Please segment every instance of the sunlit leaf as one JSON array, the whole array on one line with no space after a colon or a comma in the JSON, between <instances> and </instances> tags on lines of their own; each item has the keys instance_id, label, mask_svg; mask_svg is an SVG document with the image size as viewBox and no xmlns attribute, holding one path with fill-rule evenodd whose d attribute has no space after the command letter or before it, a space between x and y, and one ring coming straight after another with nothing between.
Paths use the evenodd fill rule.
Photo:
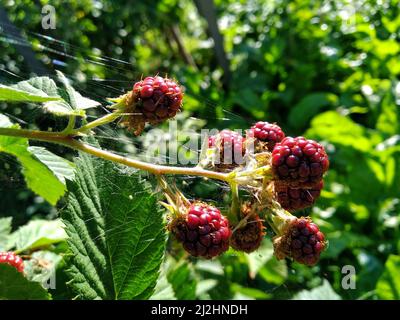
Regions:
<instances>
[{"instance_id":1,"label":"sunlit leaf","mask_svg":"<svg viewBox=\"0 0 400 320\"><path fill-rule=\"evenodd\" d=\"M377 284L376 288L376 292L380 299L394 300L400 300L400 280L399 276L400 270L400 256L396 255L390 255L387 260L385 264L385 269Z\"/></svg>"},{"instance_id":2,"label":"sunlit leaf","mask_svg":"<svg viewBox=\"0 0 400 320\"><path fill-rule=\"evenodd\" d=\"M28 187L33 191L44 198L50 203L54 205L66 191L65 185L49 170L47 166L37 159L29 150L28 139L24 138L8 136L0 136L0 152L4 152L13 155L18 159L22 166L22 170ZM7 120L5 116L0 114L0 125L3 126L5 125L11 128L18 129L19 125L13 125Z\"/></svg>"},{"instance_id":3,"label":"sunlit leaf","mask_svg":"<svg viewBox=\"0 0 400 320\"><path fill-rule=\"evenodd\" d=\"M338 99L336 95L329 93L324 93L312 93L306 96L298 103L291 109L289 116L289 122L292 127L298 129L304 127L311 118L319 113L322 108L327 107L332 107L337 103Z\"/></svg>"},{"instance_id":4,"label":"sunlit leaf","mask_svg":"<svg viewBox=\"0 0 400 320\"><path fill-rule=\"evenodd\" d=\"M16 84L11 86L7 86L0 84L0 101L19 102L41 102L61 100L62 99L58 94L56 85L53 80L47 77L36 77L30 79L26 81L22 81Z\"/></svg>"},{"instance_id":5,"label":"sunlit leaf","mask_svg":"<svg viewBox=\"0 0 400 320\"><path fill-rule=\"evenodd\" d=\"M165 247L165 232L162 211L148 183L141 178L139 172L125 169L124 171L113 163L93 158L89 155L81 154L76 160L77 170L74 182L67 181L69 192L67 205L62 212L62 217L69 237L68 241L70 249L73 254L69 271L71 279L70 286L80 299L142 299L149 298L152 294L158 278L160 266L163 258Z\"/></svg>"},{"instance_id":6,"label":"sunlit leaf","mask_svg":"<svg viewBox=\"0 0 400 320\"><path fill-rule=\"evenodd\" d=\"M69 80L65 77L63 73L59 71L57 71L57 75L60 81L61 81L65 88L67 97L67 101L68 101L73 110L83 110L96 107L100 105L100 103L84 97L70 85Z\"/></svg>"},{"instance_id":7,"label":"sunlit leaf","mask_svg":"<svg viewBox=\"0 0 400 320\"><path fill-rule=\"evenodd\" d=\"M31 146L27 148L35 157L47 166L60 181L64 184L66 183L65 179L73 180L75 172L75 165L71 162L67 160L52 153L46 149L42 147Z\"/></svg>"},{"instance_id":8,"label":"sunlit leaf","mask_svg":"<svg viewBox=\"0 0 400 320\"><path fill-rule=\"evenodd\" d=\"M303 290L296 294L292 299L295 300L341 300L341 298L332 288L330 284L327 280L324 280L322 285L311 290Z\"/></svg>"},{"instance_id":9,"label":"sunlit leaf","mask_svg":"<svg viewBox=\"0 0 400 320\"><path fill-rule=\"evenodd\" d=\"M47 247L51 245L65 240L67 236L64 230L64 226L60 220L46 221L48 220L32 220L27 224L21 227L16 231L12 234L13 241L17 252L21 252L29 250L32 251L43 247Z\"/></svg>"},{"instance_id":10,"label":"sunlit leaf","mask_svg":"<svg viewBox=\"0 0 400 320\"><path fill-rule=\"evenodd\" d=\"M0 218L0 252L4 252L10 248L10 235L12 228L12 217L8 217L4 218Z\"/></svg>"}]
</instances>

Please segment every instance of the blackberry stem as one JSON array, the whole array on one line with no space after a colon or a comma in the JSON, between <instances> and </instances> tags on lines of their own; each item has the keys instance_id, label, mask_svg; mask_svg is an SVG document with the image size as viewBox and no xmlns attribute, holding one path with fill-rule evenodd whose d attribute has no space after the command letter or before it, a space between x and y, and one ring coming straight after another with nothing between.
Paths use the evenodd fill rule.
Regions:
<instances>
[{"instance_id":1,"label":"blackberry stem","mask_svg":"<svg viewBox=\"0 0 400 320\"><path fill-rule=\"evenodd\" d=\"M78 135L82 133L85 133L96 127L112 122L118 118L124 115L123 110L124 105L125 107L125 100L121 100L120 102L116 103L109 107L115 109L115 111L97 119L84 125L79 128L72 130L70 134L73 135Z\"/></svg>"},{"instance_id":2,"label":"blackberry stem","mask_svg":"<svg viewBox=\"0 0 400 320\"><path fill-rule=\"evenodd\" d=\"M228 218L228 219L232 225L236 225L240 220L240 209L239 192L237 183L233 182L230 182L230 185L232 197L231 207L227 214Z\"/></svg>"},{"instance_id":3,"label":"blackberry stem","mask_svg":"<svg viewBox=\"0 0 400 320\"><path fill-rule=\"evenodd\" d=\"M277 235L281 235L284 231L289 223L295 219L297 219L296 217L291 214L287 211L280 207L281 206L273 201L269 207L268 208L266 216L266 219L269 224L273 230Z\"/></svg>"},{"instance_id":4,"label":"blackberry stem","mask_svg":"<svg viewBox=\"0 0 400 320\"><path fill-rule=\"evenodd\" d=\"M137 160L115 154L111 152L94 147L75 139L76 134L67 135L61 132L47 132L43 131L9 128L0 128L0 135L19 137L26 138L33 140L55 143L77 150L84 152L103 159L108 160L128 166L143 170L156 175L182 175L199 176L212 179L230 182L230 178L228 174L211 171L196 167L178 167L158 165L152 164ZM116 118L116 112L107 116L107 120L110 120L112 114ZM89 123L90 128L97 126ZM83 126L87 129L89 127Z\"/></svg>"},{"instance_id":5,"label":"blackberry stem","mask_svg":"<svg viewBox=\"0 0 400 320\"><path fill-rule=\"evenodd\" d=\"M67 135L73 132L76 122L76 116L74 115L70 115L69 118L68 123L66 127L62 132L63 134Z\"/></svg>"}]
</instances>

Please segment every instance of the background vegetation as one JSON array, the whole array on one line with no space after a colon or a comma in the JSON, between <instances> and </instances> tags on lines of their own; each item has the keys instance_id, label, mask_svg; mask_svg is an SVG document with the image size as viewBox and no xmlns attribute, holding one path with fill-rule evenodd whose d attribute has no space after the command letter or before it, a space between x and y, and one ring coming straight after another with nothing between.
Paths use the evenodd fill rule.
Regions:
<instances>
[{"instance_id":1,"label":"background vegetation","mask_svg":"<svg viewBox=\"0 0 400 320\"><path fill-rule=\"evenodd\" d=\"M187 260L170 242L155 293L140 291L131 297L175 298L258 299L322 298L343 299L400 299L400 235L399 231L400 213L400 8L397 0L315 1L214 0L215 11L221 38L216 30L212 6L198 7L199 1L181 0L126 1L118 0L44 1L4 0L0 6L1 19L0 26L0 83L13 83L26 79L33 73L54 77L56 69L65 73L81 93L103 103L106 97L118 96L131 87L133 81L152 73L168 74L180 81L186 89L184 111L177 119L181 130L207 128L247 128L258 119L279 123L288 135L303 135L323 142L329 153L331 168L325 180L325 188L316 206L299 214L312 216L327 236L330 244L319 264L312 268L273 259L271 243L267 240L258 252L248 255L229 252L219 259L211 261ZM76 293L66 287L69 252L57 219L57 208L70 211L63 200L56 208L27 189L16 159L9 155L0 153L0 249L5 248L3 237L22 253L38 255L29 277L38 281L49 278L42 261L58 266L56 289L48 290L55 299L72 298ZM35 123L35 127L61 129L65 124L61 120L50 117L32 106L2 103L0 111L26 128L28 123ZM151 142L146 138L136 139L113 126L98 133L99 143L105 147L138 157ZM202 197L222 203L215 195L222 186L193 179L183 185L190 197ZM56 30L43 30L41 8L47 2L56 8ZM347 264L356 268L356 290L345 290L342 286L342 268ZM51 150L72 160L73 154L64 148L45 145ZM16 238L30 239L31 243L16 242ZM125 298L123 289L115 296ZM93 116L104 113L100 108Z\"/></svg>"}]
</instances>

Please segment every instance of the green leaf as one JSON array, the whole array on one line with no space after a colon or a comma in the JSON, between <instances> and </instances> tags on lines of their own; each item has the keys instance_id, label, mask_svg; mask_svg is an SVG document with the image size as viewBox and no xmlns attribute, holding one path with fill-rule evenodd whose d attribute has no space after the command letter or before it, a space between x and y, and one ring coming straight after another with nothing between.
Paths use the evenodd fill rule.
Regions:
<instances>
[{"instance_id":1,"label":"green leaf","mask_svg":"<svg viewBox=\"0 0 400 320\"><path fill-rule=\"evenodd\" d=\"M65 179L73 180L75 172L75 165L71 162L67 160L52 153L45 148L41 147L32 146L27 149L40 161L47 166L60 181L64 184L66 183Z\"/></svg>"},{"instance_id":2,"label":"green leaf","mask_svg":"<svg viewBox=\"0 0 400 320\"><path fill-rule=\"evenodd\" d=\"M400 280L399 276L400 270L400 256L396 255L390 255L387 260L385 264L385 268L383 273L379 279L376 288L376 292L380 299L391 300L400 300Z\"/></svg>"},{"instance_id":3,"label":"green leaf","mask_svg":"<svg viewBox=\"0 0 400 320\"><path fill-rule=\"evenodd\" d=\"M325 140L330 142L339 146L348 146L361 151L370 151L372 147L372 141L367 136L366 129L352 121L350 117L344 116L335 111L328 111L313 118L310 129L305 134L305 136L312 139Z\"/></svg>"},{"instance_id":4,"label":"green leaf","mask_svg":"<svg viewBox=\"0 0 400 320\"><path fill-rule=\"evenodd\" d=\"M192 265L187 262L187 261L183 261L176 265L168 272L167 277L173 288L175 295L178 300L192 300L196 298L196 289L197 283L194 277Z\"/></svg>"},{"instance_id":5,"label":"green leaf","mask_svg":"<svg viewBox=\"0 0 400 320\"><path fill-rule=\"evenodd\" d=\"M200 271L210 273L216 276L222 276L224 273L224 269L220 261L218 260L198 260L196 264L196 269Z\"/></svg>"},{"instance_id":6,"label":"green leaf","mask_svg":"<svg viewBox=\"0 0 400 320\"><path fill-rule=\"evenodd\" d=\"M0 264L0 300L50 300L51 298L50 294L37 282L31 282L13 267L5 264Z\"/></svg>"},{"instance_id":7,"label":"green leaf","mask_svg":"<svg viewBox=\"0 0 400 320\"><path fill-rule=\"evenodd\" d=\"M288 269L285 261L283 260L271 259L264 265L264 267L259 270L259 274L264 280L268 282L276 285L280 285L283 284L288 276Z\"/></svg>"},{"instance_id":8,"label":"green leaf","mask_svg":"<svg viewBox=\"0 0 400 320\"><path fill-rule=\"evenodd\" d=\"M85 117L85 109L96 107L100 105L100 103L84 97L69 85L68 81L62 73L58 71L57 73L60 80L63 84L66 90L65 101L59 93L57 86L53 80L47 77L35 77L25 81L23 81L11 86L0 85L0 101L25 102L36 102L43 103L43 108L44 110L57 116L76 116Z\"/></svg>"},{"instance_id":9,"label":"green leaf","mask_svg":"<svg viewBox=\"0 0 400 320\"><path fill-rule=\"evenodd\" d=\"M356 289L360 294L374 290L376 286L376 284L384 269L383 264L378 257L373 255L368 252L370 250L364 249L366 250L360 250L360 252L357 256L357 259L360 265L360 271L357 272L357 282Z\"/></svg>"},{"instance_id":10,"label":"green leaf","mask_svg":"<svg viewBox=\"0 0 400 320\"><path fill-rule=\"evenodd\" d=\"M67 182L69 191L68 204L62 212L62 216L69 238L68 243L73 254L69 273L72 278L71 286L81 299L144 299L151 296L156 284L165 248L165 230L162 212L149 184L142 180L138 172L133 170L123 169L110 162L94 158L82 153L76 160L77 170L74 182Z\"/></svg>"},{"instance_id":11,"label":"green leaf","mask_svg":"<svg viewBox=\"0 0 400 320\"><path fill-rule=\"evenodd\" d=\"M0 85L0 101L21 102L41 102L61 100L62 99L58 94L56 85L53 80L47 77L36 77L26 81L22 81L14 85L10 86Z\"/></svg>"},{"instance_id":12,"label":"green leaf","mask_svg":"<svg viewBox=\"0 0 400 320\"><path fill-rule=\"evenodd\" d=\"M47 102L43 104L43 108L44 110L57 116L79 116L84 118L85 114L84 110L75 110L66 102L62 100L63 101L53 101Z\"/></svg>"},{"instance_id":13,"label":"green leaf","mask_svg":"<svg viewBox=\"0 0 400 320\"><path fill-rule=\"evenodd\" d=\"M305 127L310 119L315 115L324 107L331 106L336 104L338 100L337 96L331 93L319 92L306 95L303 99L292 108L288 117L289 123L292 127L297 129Z\"/></svg>"},{"instance_id":14,"label":"green leaf","mask_svg":"<svg viewBox=\"0 0 400 320\"><path fill-rule=\"evenodd\" d=\"M12 236L16 250L16 252L22 252L27 250L32 251L42 247L46 247L53 244L61 242L67 239L67 236L64 230L64 226L60 220L55 220L51 221L45 220L33 220L26 225L19 228Z\"/></svg>"},{"instance_id":15,"label":"green leaf","mask_svg":"<svg viewBox=\"0 0 400 320\"><path fill-rule=\"evenodd\" d=\"M100 103L84 97L71 86L68 79L64 75L61 71L57 71L58 78L65 88L65 92L60 93L65 100L57 101L51 101L44 103L43 108L47 111L58 116L74 116L85 117L86 115L85 109L93 108L99 106Z\"/></svg>"},{"instance_id":16,"label":"green leaf","mask_svg":"<svg viewBox=\"0 0 400 320\"><path fill-rule=\"evenodd\" d=\"M50 204L55 205L62 195L65 193L66 189L62 182L42 163L35 158L28 149L29 146L28 139L8 136L0 136L0 152L4 152L15 156L21 164L23 168L22 172L28 187L33 191L47 200ZM0 114L0 125L4 127L19 128L19 125L12 125L8 118Z\"/></svg>"},{"instance_id":17,"label":"green leaf","mask_svg":"<svg viewBox=\"0 0 400 320\"><path fill-rule=\"evenodd\" d=\"M397 134L400 130L400 109L391 98L391 95L387 94L385 98L383 99L382 104L382 108L376 123L376 128L382 132L388 135L388 136Z\"/></svg>"},{"instance_id":18,"label":"green leaf","mask_svg":"<svg viewBox=\"0 0 400 320\"><path fill-rule=\"evenodd\" d=\"M50 204L55 205L59 199L63 196L66 190L65 186L61 183L47 167L40 162L35 159L29 152L21 149L13 153L13 150L8 149L6 152L10 153L16 156L21 163L23 167L23 173L27 184L30 189L47 200Z\"/></svg>"},{"instance_id":19,"label":"green leaf","mask_svg":"<svg viewBox=\"0 0 400 320\"><path fill-rule=\"evenodd\" d=\"M10 247L9 241L10 235L12 228L12 217L8 217L4 218L0 218L0 252L5 251L7 251Z\"/></svg>"},{"instance_id":20,"label":"green leaf","mask_svg":"<svg viewBox=\"0 0 400 320\"><path fill-rule=\"evenodd\" d=\"M246 287L236 283L232 283L231 286L232 291L235 292L234 300L238 299L239 300L246 299L244 300L257 299L267 299L271 298L271 295L265 292L255 288Z\"/></svg>"},{"instance_id":21,"label":"green leaf","mask_svg":"<svg viewBox=\"0 0 400 320\"><path fill-rule=\"evenodd\" d=\"M58 71L57 70L57 75L60 81L61 81L65 88L67 96L67 100L74 111L75 110L83 110L96 107L100 105L100 103L84 97L71 86L68 79L66 78L62 72Z\"/></svg>"},{"instance_id":22,"label":"green leaf","mask_svg":"<svg viewBox=\"0 0 400 320\"><path fill-rule=\"evenodd\" d=\"M154 290L154 291L153 295L148 299L150 300L176 300L172 286L168 281L168 280L164 274L164 276L160 275L160 277Z\"/></svg>"},{"instance_id":23,"label":"green leaf","mask_svg":"<svg viewBox=\"0 0 400 320\"><path fill-rule=\"evenodd\" d=\"M341 300L341 298L332 288L330 284L327 280L324 280L322 285L311 290L303 290L296 294L292 299L293 300Z\"/></svg>"},{"instance_id":24,"label":"green leaf","mask_svg":"<svg viewBox=\"0 0 400 320\"><path fill-rule=\"evenodd\" d=\"M273 247L272 242L268 239L264 239L261 244L260 248L254 252L247 254L244 255L247 260L249 269L250 276L251 278L255 278L259 271L273 256Z\"/></svg>"},{"instance_id":25,"label":"green leaf","mask_svg":"<svg viewBox=\"0 0 400 320\"><path fill-rule=\"evenodd\" d=\"M168 267L169 263L166 262L162 265L160 274L156 285L153 294L149 299L152 300L176 300L174 290L171 284L168 280L167 277Z\"/></svg>"},{"instance_id":26,"label":"green leaf","mask_svg":"<svg viewBox=\"0 0 400 320\"><path fill-rule=\"evenodd\" d=\"M13 125L11 121L10 121L8 117L2 114L0 114L0 128L5 128L12 127Z\"/></svg>"},{"instance_id":27,"label":"green leaf","mask_svg":"<svg viewBox=\"0 0 400 320\"><path fill-rule=\"evenodd\" d=\"M196 297L202 300L205 299L210 299L208 292L214 288L218 285L218 281L215 279L202 279L201 281L197 283L196 292Z\"/></svg>"},{"instance_id":28,"label":"green leaf","mask_svg":"<svg viewBox=\"0 0 400 320\"><path fill-rule=\"evenodd\" d=\"M335 231L327 234L328 242L328 247L326 251L322 253L322 259L333 258L337 258L341 252L347 248L364 248L372 244L374 242L366 236L359 234L353 233L350 231L343 232L341 231Z\"/></svg>"},{"instance_id":29,"label":"green leaf","mask_svg":"<svg viewBox=\"0 0 400 320\"><path fill-rule=\"evenodd\" d=\"M240 105L244 110L248 112L254 117L258 119L261 118L265 117L265 111L261 108L260 108L264 103L260 98L253 90L246 88L234 93L232 98L234 103Z\"/></svg>"}]
</instances>

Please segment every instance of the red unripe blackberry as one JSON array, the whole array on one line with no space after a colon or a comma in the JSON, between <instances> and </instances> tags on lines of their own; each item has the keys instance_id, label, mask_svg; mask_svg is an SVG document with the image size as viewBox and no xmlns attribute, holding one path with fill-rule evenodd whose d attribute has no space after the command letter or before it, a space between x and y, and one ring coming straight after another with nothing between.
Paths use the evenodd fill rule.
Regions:
<instances>
[{"instance_id":1,"label":"red unripe blackberry","mask_svg":"<svg viewBox=\"0 0 400 320\"><path fill-rule=\"evenodd\" d=\"M247 133L248 137L254 137L254 148L255 152L264 152L268 151L272 152L273 149L276 143L281 142L285 137L285 135L281 128L278 125L260 121L255 124L251 127Z\"/></svg>"},{"instance_id":2,"label":"red unripe blackberry","mask_svg":"<svg viewBox=\"0 0 400 320\"><path fill-rule=\"evenodd\" d=\"M156 76L154 77L148 77L134 84L133 90L137 100L137 105L136 107L142 111L146 121L153 123L157 123L169 118L174 117L180 108L182 103L183 94L179 85L171 79Z\"/></svg>"},{"instance_id":3,"label":"red unripe blackberry","mask_svg":"<svg viewBox=\"0 0 400 320\"><path fill-rule=\"evenodd\" d=\"M236 250L245 252L250 253L256 250L260 247L261 243L264 238L265 234L265 228L262 221L258 215L255 214L247 219L246 223L243 227L235 229L233 233L230 240L230 244L232 248ZM247 215L252 214L251 207L251 203L247 203L242 206L241 213L243 217L246 217Z\"/></svg>"},{"instance_id":4,"label":"red unripe blackberry","mask_svg":"<svg viewBox=\"0 0 400 320\"><path fill-rule=\"evenodd\" d=\"M306 208L312 206L319 197L324 184L322 180L315 185L309 188L293 188L285 184L280 184L279 181L275 182L275 191L276 199L285 210L292 212Z\"/></svg>"},{"instance_id":5,"label":"red unripe blackberry","mask_svg":"<svg viewBox=\"0 0 400 320\"><path fill-rule=\"evenodd\" d=\"M0 265L1 263L6 264L8 264L16 268L18 271L22 273L24 269L24 264L22 259L17 255L16 255L12 252L0 252Z\"/></svg>"},{"instance_id":6,"label":"red unripe blackberry","mask_svg":"<svg viewBox=\"0 0 400 320\"><path fill-rule=\"evenodd\" d=\"M213 136L209 137L208 144L209 148L214 147L218 149L219 158L216 162L216 168L223 170L226 169L231 169L243 163L243 156L245 152L245 148L244 144L245 140L240 134L234 131L228 129L224 129L217 134Z\"/></svg>"},{"instance_id":7,"label":"red unripe blackberry","mask_svg":"<svg viewBox=\"0 0 400 320\"><path fill-rule=\"evenodd\" d=\"M317 183L321 180L323 175L329 169L329 160L323 146L312 140L308 140L303 137L298 137L294 138L290 137L286 137L281 142L276 144L273 150L271 159L273 171L276 179L293 187L303 187L315 185Z\"/></svg>"},{"instance_id":8,"label":"red unripe blackberry","mask_svg":"<svg viewBox=\"0 0 400 320\"><path fill-rule=\"evenodd\" d=\"M231 235L231 232L227 218L223 216L217 208L207 204L199 202L195 202L188 207L186 214L183 215L173 220L169 226L170 231L174 234L177 240L182 243L185 250L194 257L202 257L210 259L223 253L229 248L229 239Z\"/></svg>"},{"instance_id":9,"label":"red unripe blackberry","mask_svg":"<svg viewBox=\"0 0 400 320\"><path fill-rule=\"evenodd\" d=\"M316 264L320 257L321 252L326 248L325 235L320 231L317 225L312 222L310 218L301 217L292 220L280 237L274 239L274 244L275 254L279 260L288 257L289 257L302 264L311 266Z\"/></svg>"},{"instance_id":10,"label":"red unripe blackberry","mask_svg":"<svg viewBox=\"0 0 400 320\"><path fill-rule=\"evenodd\" d=\"M148 77L134 84L132 92L127 95L126 106L126 113L130 114L122 121L127 125L129 129L133 130L135 134L140 134L144 127L145 123L157 124L167 119L174 117L181 108L183 96L182 88L174 81L168 78L163 78L159 76L154 77Z\"/></svg>"}]
</instances>

